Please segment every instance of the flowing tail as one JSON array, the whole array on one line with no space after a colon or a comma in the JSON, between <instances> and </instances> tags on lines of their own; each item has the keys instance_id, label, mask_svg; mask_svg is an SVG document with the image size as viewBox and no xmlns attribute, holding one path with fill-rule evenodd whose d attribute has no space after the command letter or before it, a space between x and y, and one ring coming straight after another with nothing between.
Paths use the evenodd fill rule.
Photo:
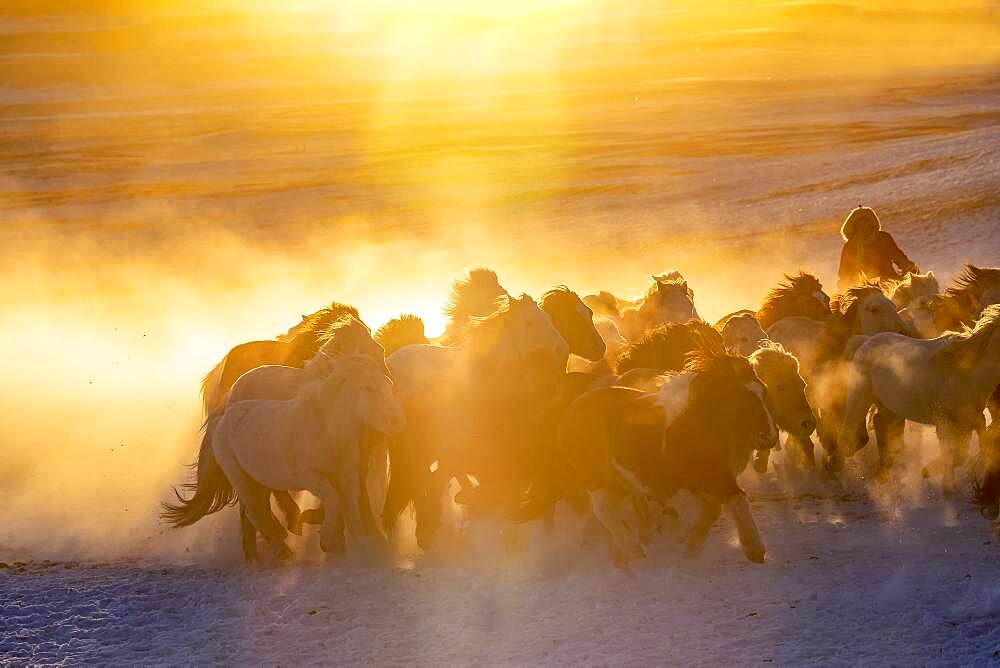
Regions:
<instances>
[{"instance_id":1,"label":"flowing tail","mask_svg":"<svg viewBox=\"0 0 1000 668\"><path fill-rule=\"evenodd\" d=\"M201 387L201 392L204 414L206 416L211 416L224 405L225 397L228 390L221 387L222 374L225 367L228 354L206 374L202 380Z\"/></svg>"},{"instance_id":2,"label":"flowing tail","mask_svg":"<svg viewBox=\"0 0 1000 668\"><path fill-rule=\"evenodd\" d=\"M163 503L162 520L175 528L190 526L202 518L233 504L237 500L235 491L216 459L212 447L212 437L215 425L221 415L212 415L206 421L198 461L190 467L194 473L194 481L182 484L182 490L192 493L189 498L184 498L180 490L173 488L178 503Z\"/></svg>"}]
</instances>

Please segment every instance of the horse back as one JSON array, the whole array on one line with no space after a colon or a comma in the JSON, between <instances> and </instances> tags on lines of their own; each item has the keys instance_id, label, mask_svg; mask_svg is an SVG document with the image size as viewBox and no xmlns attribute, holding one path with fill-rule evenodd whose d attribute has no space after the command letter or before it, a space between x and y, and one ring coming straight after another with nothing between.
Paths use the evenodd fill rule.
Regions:
<instances>
[{"instance_id":1,"label":"horse back","mask_svg":"<svg viewBox=\"0 0 1000 668\"><path fill-rule=\"evenodd\" d=\"M225 390L231 388L238 378L248 371L264 365L288 365L291 361L293 366L301 366L305 361L296 359L295 352L296 348L291 342L268 340L247 342L236 346L227 354L224 365L220 382L220 386Z\"/></svg>"}]
</instances>

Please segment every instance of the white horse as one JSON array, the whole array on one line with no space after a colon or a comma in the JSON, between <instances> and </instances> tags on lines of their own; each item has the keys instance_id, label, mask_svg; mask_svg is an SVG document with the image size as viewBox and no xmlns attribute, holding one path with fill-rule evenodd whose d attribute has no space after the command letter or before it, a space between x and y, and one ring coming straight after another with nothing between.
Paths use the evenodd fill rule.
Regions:
<instances>
[{"instance_id":1,"label":"white horse","mask_svg":"<svg viewBox=\"0 0 1000 668\"><path fill-rule=\"evenodd\" d=\"M288 558L291 553L285 542L285 531L272 516L267 490L308 490L320 498L327 510L321 532L321 547L325 550L336 550L342 537L336 522L341 506L346 507L347 526L352 535L362 536L364 532L358 504L360 441L366 425L384 433L398 433L406 423L402 408L393 393L392 381L384 374L378 364L367 356L350 356L339 359L326 378L301 386L294 399L284 401L267 399L243 401L230 405L213 430L212 448L217 462L236 491L250 521L266 538L278 558Z\"/></svg>"},{"instance_id":2,"label":"white horse","mask_svg":"<svg viewBox=\"0 0 1000 668\"><path fill-rule=\"evenodd\" d=\"M954 471L956 460L967 448L972 432L982 426L984 405L1000 382L1000 304L986 308L973 329L962 333L949 333L930 340L914 339L894 333L882 333L868 338L855 352L849 381L846 408L838 439L838 451L846 457L859 450L858 432L863 428L869 408L874 404L882 411L897 417L896 423L906 420L935 426L943 456L943 488L950 492L954 487ZM880 448L891 446L880 439ZM895 433L901 437L901 427Z\"/></svg>"},{"instance_id":3,"label":"white horse","mask_svg":"<svg viewBox=\"0 0 1000 668\"><path fill-rule=\"evenodd\" d=\"M886 285L891 299L897 308L901 318L921 338L932 338L940 334L933 317L933 308L940 295L940 284L932 271L925 274L908 273L899 281L887 281Z\"/></svg>"},{"instance_id":4,"label":"white horse","mask_svg":"<svg viewBox=\"0 0 1000 668\"><path fill-rule=\"evenodd\" d=\"M931 297L940 294L940 285L932 270L924 274L908 272L900 281L889 281L890 297L896 307L900 310L908 307L916 300L923 297Z\"/></svg>"},{"instance_id":5,"label":"white horse","mask_svg":"<svg viewBox=\"0 0 1000 668\"><path fill-rule=\"evenodd\" d=\"M728 315L716 322L714 326L721 334L726 349L741 356L748 357L764 342L768 340L768 336L761 327L754 312L749 310L741 310Z\"/></svg>"}]
</instances>

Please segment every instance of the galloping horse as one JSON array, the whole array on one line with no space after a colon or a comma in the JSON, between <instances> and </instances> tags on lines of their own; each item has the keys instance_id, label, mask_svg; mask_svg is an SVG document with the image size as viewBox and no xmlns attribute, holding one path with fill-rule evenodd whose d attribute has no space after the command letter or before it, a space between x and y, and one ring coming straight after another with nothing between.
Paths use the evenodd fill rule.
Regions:
<instances>
[{"instance_id":1,"label":"galloping horse","mask_svg":"<svg viewBox=\"0 0 1000 668\"><path fill-rule=\"evenodd\" d=\"M465 340L457 347L421 345L403 347L387 360L408 418L407 428L390 443L392 470L383 516L385 532L392 532L399 514L411 500L417 512L417 543L427 550L439 523L441 494L452 477L471 475L488 481L498 458L498 449L507 446L496 436L509 430L510 419L535 420L541 403L552 398L563 380L570 348L553 325L552 320L529 296L517 298L500 298L499 307L491 316L471 321Z\"/></svg>"}]
</instances>

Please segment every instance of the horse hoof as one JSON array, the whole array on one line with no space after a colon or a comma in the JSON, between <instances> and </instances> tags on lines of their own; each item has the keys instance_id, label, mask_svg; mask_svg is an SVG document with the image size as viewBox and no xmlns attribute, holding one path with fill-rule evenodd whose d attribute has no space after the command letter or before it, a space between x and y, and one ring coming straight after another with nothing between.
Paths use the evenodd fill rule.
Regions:
<instances>
[{"instance_id":1,"label":"horse hoof","mask_svg":"<svg viewBox=\"0 0 1000 668\"><path fill-rule=\"evenodd\" d=\"M292 550L288 546L284 544L277 548L276 548L274 553L276 558L280 561L286 561L292 558L293 554Z\"/></svg>"},{"instance_id":2,"label":"horse hoof","mask_svg":"<svg viewBox=\"0 0 1000 668\"><path fill-rule=\"evenodd\" d=\"M748 548L743 551L748 560L754 563L764 563L766 553L764 548Z\"/></svg>"},{"instance_id":3,"label":"horse hoof","mask_svg":"<svg viewBox=\"0 0 1000 668\"><path fill-rule=\"evenodd\" d=\"M620 548L615 547L610 550L610 560L615 567L625 573L634 575L631 570L628 558Z\"/></svg>"}]
</instances>

